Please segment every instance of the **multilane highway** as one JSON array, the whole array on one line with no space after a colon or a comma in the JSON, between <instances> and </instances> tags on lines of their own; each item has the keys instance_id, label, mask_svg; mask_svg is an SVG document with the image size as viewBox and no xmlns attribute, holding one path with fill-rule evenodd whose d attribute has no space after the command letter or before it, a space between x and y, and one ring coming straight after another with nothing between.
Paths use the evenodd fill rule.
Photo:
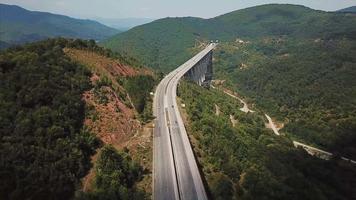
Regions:
<instances>
[{"instance_id":1,"label":"multilane highway","mask_svg":"<svg viewBox=\"0 0 356 200\"><path fill-rule=\"evenodd\" d=\"M186 199L208 199L204 187L194 155L177 105L176 98L177 86L180 79L218 44L212 43L192 58L166 76L158 85L155 93L153 107L153 113L155 117L154 141L153 150L153 196L155 200Z\"/></svg>"}]
</instances>

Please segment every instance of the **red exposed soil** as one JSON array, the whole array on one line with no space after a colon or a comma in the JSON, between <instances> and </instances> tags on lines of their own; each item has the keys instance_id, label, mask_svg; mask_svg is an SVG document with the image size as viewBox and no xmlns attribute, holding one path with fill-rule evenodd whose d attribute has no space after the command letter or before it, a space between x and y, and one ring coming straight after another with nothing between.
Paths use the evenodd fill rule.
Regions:
<instances>
[{"instance_id":1,"label":"red exposed soil","mask_svg":"<svg viewBox=\"0 0 356 200\"><path fill-rule=\"evenodd\" d=\"M87 50L81 50L69 48L65 48L64 52L73 60L89 67L93 74L90 79L93 85L104 76L108 78L112 81L112 87L105 86L87 91L83 94L83 99L89 109L85 120L85 124L93 134L94 134L106 144L110 144L119 149L126 147L130 150L130 154L150 171L151 165L151 144L152 140L151 129L146 126L142 127L140 122L136 118L136 110L130 104L130 98L126 93L122 87L117 81L117 77L134 76L142 74L147 75L153 75L153 72L145 68L135 68L122 64L116 60L98 54ZM95 176L95 171L93 167L87 176L83 178L83 191L90 191L92 187ZM144 189L149 191L149 186L151 182L150 176L147 176L141 184ZM96 163L97 153L92 159L92 163ZM126 97L118 96L118 93L126 94ZM105 98L107 101L100 101Z\"/></svg>"},{"instance_id":2,"label":"red exposed soil","mask_svg":"<svg viewBox=\"0 0 356 200\"><path fill-rule=\"evenodd\" d=\"M107 87L103 87L102 90L104 90L108 99L108 103L104 104L100 104L96 98L94 94L93 90L84 93L83 98L85 100L86 104L95 108L94 114L97 119L89 118L85 119L85 125L102 140L105 144L115 144L123 142L135 132L140 126L140 122L135 119L135 111L124 104L120 100L116 95L111 88Z\"/></svg>"},{"instance_id":3,"label":"red exposed soil","mask_svg":"<svg viewBox=\"0 0 356 200\"><path fill-rule=\"evenodd\" d=\"M76 61L80 62L91 67L95 67L94 71L98 70L102 72L105 70L107 76L107 72L112 76L132 76L136 75L140 73L140 71L129 66L122 64L115 60L111 58L106 57L94 52L86 50L82 50L70 48L64 48L64 52L69 56Z\"/></svg>"}]
</instances>

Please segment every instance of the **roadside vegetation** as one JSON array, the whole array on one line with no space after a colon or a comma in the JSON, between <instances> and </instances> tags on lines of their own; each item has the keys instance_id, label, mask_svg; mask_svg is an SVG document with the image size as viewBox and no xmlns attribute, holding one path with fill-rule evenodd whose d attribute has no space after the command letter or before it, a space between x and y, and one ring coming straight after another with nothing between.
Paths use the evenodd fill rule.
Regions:
<instances>
[{"instance_id":1,"label":"roadside vegetation","mask_svg":"<svg viewBox=\"0 0 356 200\"><path fill-rule=\"evenodd\" d=\"M143 178L143 169L137 162L133 161L129 154L128 155L128 150L124 151L117 151L114 147L110 146L106 146L101 149L98 160L96 161L95 168L96 174L94 182L94 190L89 192L82 192L77 195L76 199L81 200L94 200L98 199L105 200L110 200L119 199L126 200L143 199L147 198L144 192L136 188L136 183Z\"/></svg>"},{"instance_id":2,"label":"roadside vegetation","mask_svg":"<svg viewBox=\"0 0 356 200\"><path fill-rule=\"evenodd\" d=\"M304 150L295 148L288 137L278 137L265 127L264 115L258 112L246 114L238 109L242 107L238 101L225 95L221 91L204 89L192 83L184 82L179 85L178 94L185 106L185 110L188 115L188 131L198 160L206 179L212 199L334 199L351 199L356 198L354 177L356 176L356 170L354 166L346 162L335 159L328 161L318 159L307 154ZM237 121L233 127L229 115L233 115ZM220 114L215 116L215 105L220 106Z\"/></svg>"},{"instance_id":3,"label":"roadside vegetation","mask_svg":"<svg viewBox=\"0 0 356 200\"><path fill-rule=\"evenodd\" d=\"M140 118L142 122L147 122L153 119L152 110L152 99L149 92L153 92L153 89L156 83L156 81L152 76L148 75L137 75L139 76L128 77L119 80L120 83L121 81L123 86L130 96L130 97L135 108L139 114Z\"/></svg>"}]
</instances>

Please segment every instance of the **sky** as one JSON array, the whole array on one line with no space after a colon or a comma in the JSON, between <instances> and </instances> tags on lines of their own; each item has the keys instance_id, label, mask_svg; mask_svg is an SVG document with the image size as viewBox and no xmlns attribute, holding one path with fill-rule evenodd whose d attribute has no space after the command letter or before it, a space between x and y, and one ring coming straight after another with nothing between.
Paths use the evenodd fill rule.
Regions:
<instances>
[{"instance_id":1,"label":"sky","mask_svg":"<svg viewBox=\"0 0 356 200\"><path fill-rule=\"evenodd\" d=\"M94 19L95 18L151 18L156 19L165 17L188 16L192 16L206 18L210 18L232 11L248 7L265 4L274 3L286 3L303 5L315 9L329 11L333 11L347 7L356 6L356 0L277 0L273 1L269 0L0 0L0 3L2 3L20 6L30 10L43 11L66 15L73 17L80 18Z\"/></svg>"}]
</instances>

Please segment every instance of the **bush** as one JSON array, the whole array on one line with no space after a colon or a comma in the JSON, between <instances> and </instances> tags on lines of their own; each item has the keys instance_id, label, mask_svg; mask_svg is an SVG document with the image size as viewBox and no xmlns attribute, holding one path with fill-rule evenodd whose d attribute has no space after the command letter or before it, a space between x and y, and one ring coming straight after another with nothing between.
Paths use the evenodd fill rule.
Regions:
<instances>
[{"instance_id":1,"label":"bush","mask_svg":"<svg viewBox=\"0 0 356 200\"><path fill-rule=\"evenodd\" d=\"M81 193L78 197L78 199L105 199L109 200L120 199L146 199L145 193L136 189L135 185L138 181L142 179L143 170L136 162L132 161L131 157L129 156L128 152L118 151L111 146L105 146L101 151L95 167L96 174L95 183L95 188L93 192L85 193Z\"/></svg>"}]
</instances>

